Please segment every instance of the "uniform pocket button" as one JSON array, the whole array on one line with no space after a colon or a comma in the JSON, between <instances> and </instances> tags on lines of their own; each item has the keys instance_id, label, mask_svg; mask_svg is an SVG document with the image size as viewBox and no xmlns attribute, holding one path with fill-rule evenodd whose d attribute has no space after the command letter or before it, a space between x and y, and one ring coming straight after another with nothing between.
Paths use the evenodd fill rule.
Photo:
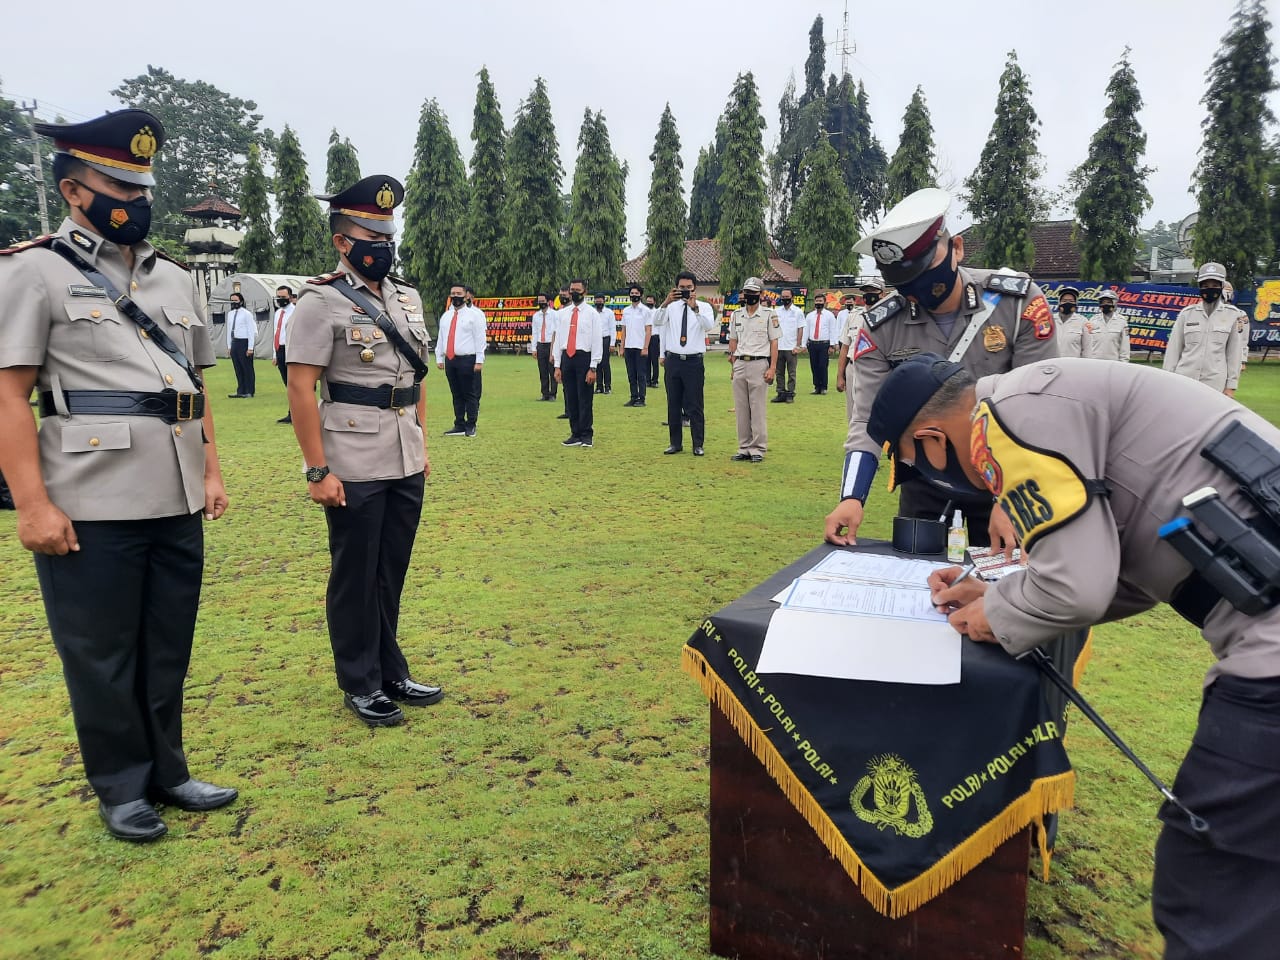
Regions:
<instances>
[{"instance_id":1,"label":"uniform pocket button","mask_svg":"<svg viewBox=\"0 0 1280 960\"><path fill-rule=\"evenodd\" d=\"M398 416L402 417L406 414L403 408L401 408L397 410Z\"/></svg>"},{"instance_id":2,"label":"uniform pocket button","mask_svg":"<svg viewBox=\"0 0 1280 960\"><path fill-rule=\"evenodd\" d=\"M100 445L100 439L96 437L92 437L88 442L91 447L96 447Z\"/></svg>"},{"instance_id":3,"label":"uniform pocket button","mask_svg":"<svg viewBox=\"0 0 1280 960\"><path fill-rule=\"evenodd\" d=\"M171 385L175 382L172 376L165 374L164 379L165 383Z\"/></svg>"},{"instance_id":4,"label":"uniform pocket button","mask_svg":"<svg viewBox=\"0 0 1280 960\"><path fill-rule=\"evenodd\" d=\"M175 435L179 437L183 436L183 431L181 426L175 426L174 431Z\"/></svg>"},{"instance_id":5,"label":"uniform pocket button","mask_svg":"<svg viewBox=\"0 0 1280 960\"><path fill-rule=\"evenodd\" d=\"M346 422L349 427L353 427L356 426L356 422L354 419L350 419Z\"/></svg>"}]
</instances>

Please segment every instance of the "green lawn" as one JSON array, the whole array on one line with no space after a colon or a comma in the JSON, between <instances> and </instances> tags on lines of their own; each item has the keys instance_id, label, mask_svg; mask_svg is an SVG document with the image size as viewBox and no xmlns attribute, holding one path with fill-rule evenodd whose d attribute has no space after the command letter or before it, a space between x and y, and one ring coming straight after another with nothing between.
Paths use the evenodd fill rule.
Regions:
<instances>
[{"instance_id":1,"label":"green lawn","mask_svg":"<svg viewBox=\"0 0 1280 960\"><path fill-rule=\"evenodd\" d=\"M370 731L341 709L322 611L327 562L323 516L306 498L291 430L274 422L284 411L283 388L262 362L257 399L215 403L231 510L208 530L206 587L187 692L186 740L193 773L242 790L234 807L206 814L166 813L170 836L141 848L109 839L102 830L82 772L57 657L49 642L32 565L15 540L13 514L0 515L0 553L6 597L0 616L0 957L453 958L707 958L707 701L679 668L679 647L698 621L818 543L840 470L845 398L801 393L794 405L770 405L771 450L764 465L729 463L735 448L728 365L718 356L709 365L707 458L666 457L665 402L660 388L645 409L625 409L625 377L615 359L615 392L597 401L595 449L564 449L560 404L538 403L534 360L503 355L488 362L478 439L442 438L450 418L447 386L435 370L429 380L432 474L401 621L403 644L417 678L445 685L448 699L396 728ZM1080 776L1076 810L1064 816L1051 882L1031 882L1028 957L1157 957L1161 946L1148 914L1156 794L1095 730L1076 718L1068 747ZM1188 742L1208 653L1191 628L1163 609L1098 631L1084 692L1155 770L1170 781ZM1240 398L1272 418L1280 417L1280 369L1253 363ZM892 505L878 484L865 534L887 538ZM233 375L225 361L210 376L211 396L226 395Z\"/></svg>"}]
</instances>

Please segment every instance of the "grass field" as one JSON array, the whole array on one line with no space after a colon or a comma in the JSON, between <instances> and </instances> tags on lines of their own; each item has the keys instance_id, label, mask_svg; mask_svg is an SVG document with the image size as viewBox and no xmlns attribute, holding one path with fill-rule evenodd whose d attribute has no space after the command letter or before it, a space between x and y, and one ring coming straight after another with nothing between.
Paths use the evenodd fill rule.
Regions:
<instances>
[{"instance_id":1,"label":"grass field","mask_svg":"<svg viewBox=\"0 0 1280 960\"><path fill-rule=\"evenodd\" d=\"M83 776L58 661L49 641L31 561L16 542L13 514L0 515L0 555L5 593L0 619L0 958L489 958L708 958L707 701L679 668L680 647L696 623L817 543L839 474L845 398L808 396L806 370L795 405L770 405L771 453L761 465L737 464L727 362L709 362L707 457L666 456L665 403L660 388L644 409L625 409L625 378L616 359L614 394L597 399L595 449L564 449L560 404L538 403L534 360L503 355L487 362L478 438L441 438L451 418L447 387L435 370L429 380L432 471L401 621L402 642L416 678L444 685L448 699L396 728L370 731L342 709L325 632L323 597L328 562L322 514L307 500L292 432L274 422L285 410L283 391L269 366L260 362L257 399L214 402L231 510L208 528L205 592L187 689L186 742L194 775L240 788L237 804L205 815L166 811L170 834L159 843L135 847L106 837ZM1068 747L1080 776L1076 809L1064 815L1051 881L1030 883L1029 958L1154 958L1161 949L1148 912L1157 796L1095 730L1076 718ZM1165 608L1098 631L1083 691L1157 772L1170 781L1188 743L1209 654L1193 630ZM1274 420L1280 416L1280 371L1254 363L1239 397ZM864 533L887 538L893 504L878 483ZM230 391L232 371L225 361L209 377L213 398Z\"/></svg>"}]
</instances>

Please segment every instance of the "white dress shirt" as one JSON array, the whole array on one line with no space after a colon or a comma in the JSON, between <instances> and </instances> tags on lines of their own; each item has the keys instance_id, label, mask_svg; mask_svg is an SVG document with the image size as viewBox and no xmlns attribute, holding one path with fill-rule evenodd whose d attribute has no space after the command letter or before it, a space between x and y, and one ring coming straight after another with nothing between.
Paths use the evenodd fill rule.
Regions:
<instances>
[{"instance_id":1,"label":"white dress shirt","mask_svg":"<svg viewBox=\"0 0 1280 960\"><path fill-rule=\"evenodd\" d=\"M594 306L585 302L576 306L571 302L556 312L555 333L553 339L552 352L554 367L560 368L562 354L568 345L574 310L578 309L578 318L575 341L575 352L588 352L590 356L590 369L596 369L603 355L603 334L601 330L601 313L595 310Z\"/></svg>"},{"instance_id":2,"label":"white dress shirt","mask_svg":"<svg viewBox=\"0 0 1280 960\"><path fill-rule=\"evenodd\" d=\"M663 355L668 352L687 355L706 352L706 335L718 327L713 308L707 303L691 297L688 301L676 300L664 308L659 308L653 325L660 338L660 350ZM686 345L679 344L685 306L689 307L686 329Z\"/></svg>"},{"instance_id":3,"label":"white dress shirt","mask_svg":"<svg viewBox=\"0 0 1280 960\"><path fill-rule=\"evenodd\" d=\"M549 306L546 310L536 310L531 316L531 335L529 345L529 351L531 355L536 353L536 345L542 343L550 343L553 336L556 310Z\"/></svg>"},{"instance_id":4,"label":"white dress shirt","mask_svg":"<svg viewBox=\"0 0 1280 960\"><path fill-rule=\"evenodd\" d=\"M287 345L287 335L288 323L294 309L294 304L291 303L284 307L277 309L274 315L273 328L273 342L275 337L275 328L279 329L279 345L283 347Z\"/></svg>"},{"instance_id":5,"label":"white dress shirt","mask_svg":"<svg viewBox=\"0 0 1280 960\"><path fill-rule=\"evenodd\" d=\"M455 357L475 354L475 364L483 364L486 345L486 322L484 313L474 307L470 308L464 306L456 309L451 306L442 314L439 323L439 332L435 348L437 363L445 363L450 333L456 318L458 326L454 344Z\"/></svg>"},{"instance_id":6,"label":"white dress shirt","mask_svg":"<svg viewBox=\"0 0 1280 960\"><path fill-rule=\"evenodd\" d=\"M227 346L230 351L233 339L246 339L248 343L248 349L253 350L257 329L256 321L253 313L246 308L240 307L231 310L227 315L226 321L227 333Z\"/></svg>"},{"instance_id":7,"label":"white dress shirt","mask_svg":"<svg viewBox=\"0 0 1280 960\"><path fill-rule=\"evenodd\" d=\"M819 318L817 309L806 315L804 331L805 335L804 342L812 340L825 341L832 341L835 329L836 317L830 310L824 309Z\"/></svg>"},{"instance_id":8,"label":"white dress shirt","mask_svg":"<svg viewBox=\"0 0 1280 960\"><path fill-rule=\"evenodd\" d=\"M622 313L623 335L623 349L644 349L648 347L649 336L645 329L651 327L654 311L643 304L635 304L625 308Z\"/></svg>"},{"instance_id":9,"label":"white dress shirt","mask_svg":"<svg viewBox=\"0 0 1280 960\"><path fill-rule=\"evenodd\" d=\"M606 347L613 347L617 341L617 313L607 305L597 312L599 317L601 332L601 338Z\"/></svg>"},{"instance_id":10,"label":"white dress shirt","mask_svg":"<svg viewBox=\"0 0 1280 960\"><path fill-rule=\"evenodd\" d=\"M798 339L803 346L803 343L804 315L800 309L793 305L785 308L780 306L775 309L779 320L779 329L778 350L796 351Z\"/></svg>"}]
</instances>

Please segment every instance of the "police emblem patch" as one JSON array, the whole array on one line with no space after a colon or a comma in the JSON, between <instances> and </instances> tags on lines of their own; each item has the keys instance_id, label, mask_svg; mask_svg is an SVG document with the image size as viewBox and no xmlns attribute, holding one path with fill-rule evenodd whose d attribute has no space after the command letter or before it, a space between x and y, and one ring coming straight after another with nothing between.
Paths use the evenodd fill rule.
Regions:
<instances>
[{"instance_id":1,"label":"police emblem patch","mask_svg":"<svg viewBox=\"0 0 1280 960\"><path fill-rule=\"evenodd\" d=\"M380 209L390 209L394 207L395 201L394 194L389 184L384 182L375 196L375 202Z\"/></svg>"},{"instance_id":2,"label":"police emblem patch","mask_svg":"<svg viewBox=\"0 0 1280 960\"><path fill-rule=\"evenodd\" d=\"M861 778L850 795L850 806L860 820L875 825L879 830L892 829L897 835L915 838L923 837L933 829L933 822L923 789L918 781L916 771L896 754L881 754L871 759L867 764L869 773ZM872 806L867 805L868 794L871 794Z\"/></svg>"},{"instance_id":3,"label":"police emblem patch","mask_svg":"<svg viewBox=\"0 0 1280 960\"><path fill-rule=\"evenodd\" d=\"M897 244L883 239L875 239L872 243L872 253L877 262L883 265L897 263L904 258L903 248Z\"/></svg>"},{"instance_id":4,"label":"police emblem patch","mask_svg":"<svg viewBox=\"0 0 1280 960\"><path fill-rule=\"evenodd\" d=\"M1027 306L1022 315L1022 319L1032 324L1035 338L1043 340L1051 338L1054 333L1054 327L1052 313L1044 296L1038 294Z\"/></svg>"},{"instance_id":5,"label":"police emblem patch","mask_svg":"<svg viewBox=\"0 0 1280 960\"><path fill-rule=\"evenodd\" d=\"M999 352L1005 348L1007 340L1004 330L1000 326L989 325L984 327L983 336L983 343L986 350L993 353Z\"/></svg>"},{"instance_id":6,"label":"police emblem patch","mask_svg":"<svg viewBox=\"0 0 1280 960\"><path fill-rule=\"evenodd\" d=\"M852 356L855 360L877 349L877 346L865 330L860 329L853 347Z\"/></svg>"}]
</instances>

